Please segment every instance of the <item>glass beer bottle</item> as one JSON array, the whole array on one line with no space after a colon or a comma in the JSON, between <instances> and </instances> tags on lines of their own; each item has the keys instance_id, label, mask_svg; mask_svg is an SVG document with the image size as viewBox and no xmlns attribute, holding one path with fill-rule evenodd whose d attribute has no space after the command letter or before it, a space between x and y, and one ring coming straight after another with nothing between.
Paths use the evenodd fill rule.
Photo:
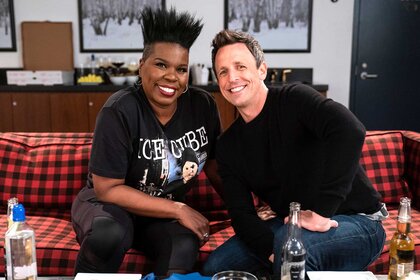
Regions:
<instances>
[{"instance_id":1,"label":"glass beer bottle","mask_svg":"<svg viewBox=\"0 0 420 280\"><path fill-rule=\"evenodd\" d=\"M283 247L282 257L281 276L281 280L305 280L305 264L306 250L303 244L301 237L300 205L300 203L294 202L290 202L290 210L288 226L288 235L285 243Z\"/></svg>"},{"instance_id":2,"label":"glass beer bottle","mask_svg":"<svg viewBox=\"0 0 420 280\"><path fill-rule=\"evenodd\" d=\"M415 258L414 250L415 246L414 237L411 231L411 200L405 196L400 199L400 204L398 212L397 225L397 230L394 234L390 242L389 261L389 270L388 279L393 280L403 280L408 274L414 270L414 256Z\"/></svg>"}]
</instances>

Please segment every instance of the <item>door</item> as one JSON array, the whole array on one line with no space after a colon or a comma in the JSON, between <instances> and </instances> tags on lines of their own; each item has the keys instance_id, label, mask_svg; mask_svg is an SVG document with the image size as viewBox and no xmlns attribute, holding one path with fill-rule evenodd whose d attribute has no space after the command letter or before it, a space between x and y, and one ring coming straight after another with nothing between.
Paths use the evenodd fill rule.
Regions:
<instances>
[{"instance_id":1,"label":"door","mask_svg":"<svg viewBox=\"0 0 420 280\"><path fill-rule=\"evenodd\" d=\"M112 94L113 93L100 92L102 93L88 93L88 100L89 110L88 108L89 116L89 129L92 133L93 132L95 127L96 122L96 118L99 112L107 100Z\"/></svg>"},{"instance_id":2,"label":"door","mask_svg":"<svg viewBox=\"0 0 420 280\"><path fill-rule=\"evenodd\" d=\"M350 108L364 124L368 130L383 129L400 129L420 131L420 1L414 0L355 0L353 38L352 71L350 94Z\"/></svg>"},{"instance_id":3,"label":"door","mask_svg":"<svg viewBox=\"0 0 420 280\"><path fill-rule=\"evenodd\" d=\"M88 111L88 99L86 93L63 93L51 93L50 97L51 107L51 132L89 132Z\"/></svg>"},{"instance_id":4,"label":"door","mask_svg":"<svg viewBox=\"0 0 420 280\"><path fill-rule=\"evenodd\" d=\"M12 93L12 102L13 110L12 108L13 120L13 130L19 132L43 132L51 130L51 119L49 97L48 93L40 93L27 92L23 93Z\"/></svg>"},{"instance_id":5,"label":"door","mask_svg":"<svg viewBox=\"0 0 420 280\"><path fill-rule=\"evenodd\" d=\"M0 132L14 131L13 130L13 118L12 111L13 113L12 102L12 98L11 93L0 93L0 109L1 107L0 114Z\"/></svg>"}]
</instances>

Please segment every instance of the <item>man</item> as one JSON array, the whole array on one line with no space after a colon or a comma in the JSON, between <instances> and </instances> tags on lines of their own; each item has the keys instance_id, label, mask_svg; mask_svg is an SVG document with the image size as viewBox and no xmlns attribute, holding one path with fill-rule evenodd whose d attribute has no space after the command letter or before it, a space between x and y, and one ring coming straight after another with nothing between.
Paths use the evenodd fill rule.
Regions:
<instances>
[{"instance_id":1,"label":"man","mask_svg":"<svg viewBox=\"0 0 420 280\"><path fill-rule=\"evenodd\" d=\"M268 271L278 277L281 265L281 249L287 233L286 224L290 201L301 202L302 239L307 251L306 270L363 270L380 254L386 237L381 222L383 205L380 201L380 196L374 189L359 164L359 159L365 135L365 128L350 111L340 104L326 98L311 88L303 85L287 85L277 88L267 88L264 83L267 71L263 52L258 42L246 33L224 30L217 34L212 43L212 62L221 92L226 99L238 109L239 117L218 140L216 158L223 183L225 199L236 235L211 254L204 268L204 274L212 274L223 270ZM265 221L256 214L251 193L255 194L272 208L277 217Z\"/></svg>"}]
</instances>

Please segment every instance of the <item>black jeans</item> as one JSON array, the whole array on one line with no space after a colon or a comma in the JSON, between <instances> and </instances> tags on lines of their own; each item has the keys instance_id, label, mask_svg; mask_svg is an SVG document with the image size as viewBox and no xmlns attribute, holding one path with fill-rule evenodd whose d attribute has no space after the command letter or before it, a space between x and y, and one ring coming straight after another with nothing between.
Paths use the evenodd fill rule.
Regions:
<instances>
[{"instance_id":1,"label":"black jeans","mask_svg":"<svg viewBox=\"0 0 420 280\"><path fill-rule=\"evenodd\" d=\"M144 251L147 256L155 260L155 266L153 272L158 276L165 276L173 272L191 272L198 256L199 242L198 237L190 230L184 227L174 220L149 218L134 215L116 205L97 201L93 189L84 188L79 193L72 205L72 221L77 239L81 247L75 264L75 274L79 272L117 272L124 258L125 253L131 248L135 248Z\"/></svg>"}]
</instances>

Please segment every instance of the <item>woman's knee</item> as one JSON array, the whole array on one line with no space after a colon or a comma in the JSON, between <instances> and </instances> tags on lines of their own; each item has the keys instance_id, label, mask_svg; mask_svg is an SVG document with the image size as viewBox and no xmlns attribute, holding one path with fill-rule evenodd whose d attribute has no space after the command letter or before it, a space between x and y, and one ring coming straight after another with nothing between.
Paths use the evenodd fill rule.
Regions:
<instances>
[{"instance_id":1,"label":"woman's knee","mask_svg":"<svg viewBox=\"0 0 420 280\"><path fill-rule=\"evenodd\" d=\"M102 259L107 259L111 258L114 254L124 252L128 250L131 246L132 242L132 234L129 233L129 227L123 225L118 222L114 219L110 217L95 217L92 222L92 229L89 235L85 239L82 243L88 243L90 249L94 254Z\"/></svg>"}]
</instances>

